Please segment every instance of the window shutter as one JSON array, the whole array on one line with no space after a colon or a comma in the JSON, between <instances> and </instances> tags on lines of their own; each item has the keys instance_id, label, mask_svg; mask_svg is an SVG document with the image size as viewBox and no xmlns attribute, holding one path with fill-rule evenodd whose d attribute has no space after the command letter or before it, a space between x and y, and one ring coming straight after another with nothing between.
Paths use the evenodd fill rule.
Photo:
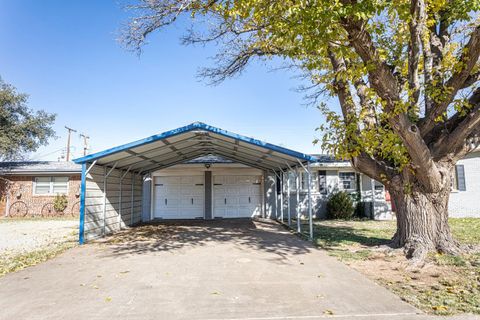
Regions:
<instances>
[{"instance_id":1,"label":"window shutter","mask_svg":"<svg viewBox=\"0 0 480 320\"><path fill-rule=\"evenodd\" d=\"M456 173L457 187L459 191L466 191L466 187L465 174L464 165L456 165Z\"/></svg>"},{"instance_id":2,"label":"window shutter","mask_svg":"<svg viewBox=\"0 0 480 320\"><path fill-rule=\"evenodd\" d=\"M321 170L319 171L318 172L318 178L319 190L321 194L327 194L328 192L327 187L326 170Z\"/></svg>"}]
</instances>

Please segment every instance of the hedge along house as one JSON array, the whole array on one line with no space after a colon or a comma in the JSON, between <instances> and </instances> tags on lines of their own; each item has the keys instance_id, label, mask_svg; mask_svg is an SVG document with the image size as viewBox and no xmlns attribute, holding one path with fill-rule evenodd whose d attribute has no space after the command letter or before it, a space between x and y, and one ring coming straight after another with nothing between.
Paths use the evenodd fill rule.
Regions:
<instances>
[{"instance_id":1,"label":"hedge along house","mask_svg":"<svg viewBox=\"0 0 480 320\"><path fill-rule=\"evenodd\" d=\"M196 123L74 160L78 164L82 165L80 204L80 243L110 234L123 228L154 219L197 219L271 217L292 220L292 212L295 218L300 216L300 172L304 172L308 180L306 201L309 223L309 235L313 236L311 191L311 164L317 161L316 157L233 133L202 123ZM283 179L292 172L296 180L296 206L292 209L290 179ZM213 163L195 160L206 156L226 160ZM300 219L296 219L298 232L302 232ZM287 190L285 200L282 191L277 197L277 190Z\"/></svg>"}]
</instances>

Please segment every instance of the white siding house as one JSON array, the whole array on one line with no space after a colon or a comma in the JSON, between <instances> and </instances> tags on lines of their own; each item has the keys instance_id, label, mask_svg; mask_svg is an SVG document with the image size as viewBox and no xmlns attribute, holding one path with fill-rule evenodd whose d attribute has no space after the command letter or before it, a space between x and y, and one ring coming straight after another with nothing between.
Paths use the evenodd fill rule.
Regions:
<instances>
[{"instance_id":1,"label":"white siding house","mask_svg":"<svg viewBox=\"0 0 480 320\"><path fill-rule=\"evenodd\" d=\"M480 150L468 155L462 160L457 163L456 177L450 197L449 206L449 215L452 217L480 217Z\"/></svg>"}]
</instances>

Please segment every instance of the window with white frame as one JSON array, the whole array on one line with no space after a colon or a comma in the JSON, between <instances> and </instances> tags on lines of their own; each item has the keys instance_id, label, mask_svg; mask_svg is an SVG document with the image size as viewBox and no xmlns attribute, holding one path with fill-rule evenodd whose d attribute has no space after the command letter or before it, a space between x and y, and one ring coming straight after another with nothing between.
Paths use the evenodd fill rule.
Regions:
<instances>
[{"instance_id":1,"label":"window with white frame","mask_svg":"<svg viewBox=\"0 0 480 320\"><path fill-rule=\"evenodd\" d=\"M36 177L34 184L34 195L44 195L65 194L68 192L68 181L69 181L68 177Z\"/></svg>"},{"instance_id":2,"label":"window with white frame","mask_svg":"<svg viewBox=\"0 0 480 320\"><path fill-rule=\"evenodd\" d=\"M295 173L290 171L288 174L288 177L290 185L290 189L295 191L297 189L296 182L296 175Z\"/></svg>"},{"instance_id":3,"label":"window with white frame","mask_svg":"<svg viewBox=\"0 0 480 320\"><path fill-rule=\"evenodd\" d=\"M307 172L302 172L301 177L301 187L302 191L308 191L308 176ZM317 190L316 186L317 188L318 173L313 171L311 173L311 191L315 191Z\"/></svg>"},{"instance_id":4,"label":"window with white frame","mask_svg":"<svg viewBox=\"0 0 480 320\"><path fill-rule=\"evenodd\" d=\"M339 172L339 177L340 187L344 190L346 190L351 191L356 190L356 173L354 172Z\"/></svg>"}]
</instances>

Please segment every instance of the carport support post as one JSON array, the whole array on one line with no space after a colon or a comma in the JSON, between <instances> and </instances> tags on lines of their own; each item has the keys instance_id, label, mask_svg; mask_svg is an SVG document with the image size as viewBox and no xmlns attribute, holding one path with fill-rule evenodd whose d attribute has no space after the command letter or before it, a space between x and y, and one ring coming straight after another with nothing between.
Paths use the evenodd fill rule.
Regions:
<instances>
[{"instance_id":1,"label":"carport support post","mask_svg":"<svg viewBox=\"0 0 480 320\"><path fill-rule=\"evenodd\" d=\"M308 205L309 223L309 227L310 239L313 240L313 224L312 209L311 190L311 184L312 180L311 177L311 173L310 162L307 162L307 167L308 187Z\"/></svg>"},{"instance_id":2,"label":"carport support post","mask_svg":"<svg viewBox=\"0 0 480 320\"><path fill-rule=\"evenodd\" d=\"M103 190L103 198L102 217L103 222L102 229L102 235L105 236L106 230L106 203L107 185L107 167L104 166L104 171Z\"/></svg>"},{"instance_id":3,"label":"carport support post","mask_svg":"<svg viewBox=\"0 0 480 320\"><path fill-rule=\"evenodd\" d=\"M287 213L288 225L291 226L291 220L290 203L290 171L287 171Z\"/></svg>"},{"instance_id":4,"label":"carport support post","mask_svg":"<svg viewBox=\"0 0 480 320\"><path fill-rule=\"evenodd\" d=\"M277 186L277 175L275 171L273 171L274 173L274 190L273 194L275 198L275 220L278 220L278 203Z\"/></svg>"},{"instance_id":5,"label":"carport support post","mask_svg":"<svg viewBox=\"0 0 480 320\"><path fill-rule=\"evenodd\" d=\"M300 181L299 177L298 170L296 170L296 178L295 176L296 182L296 209L297 227L297 232L300 233L301 233L301 224L300 204Z\"/></svg>"},{"instance_id":6,"label":"carport support post","mask_svg":"<svg viewBox=\"0 0 480 320\"><path fill-rule=\"evenodd\" d=\"M280 175L280 182L281 186L280 191L280 207L281 211L280 212L281 216L281 220L283 224L284 218L284 210L283 193L284 187L283 174L283 170L282 173Z\"/></svg>"},{"instance_id":7,"label":"carport support post","mask_svg":"<svg viewBox=\"0 0 480 320\"><path fill-rule=\"evenodd\" d=\"M131 217L130 226L134 225L133 224L134 218L134 189L135 177L135 173L132 173L131 188Z\"/></svg>"}]
</instances>

